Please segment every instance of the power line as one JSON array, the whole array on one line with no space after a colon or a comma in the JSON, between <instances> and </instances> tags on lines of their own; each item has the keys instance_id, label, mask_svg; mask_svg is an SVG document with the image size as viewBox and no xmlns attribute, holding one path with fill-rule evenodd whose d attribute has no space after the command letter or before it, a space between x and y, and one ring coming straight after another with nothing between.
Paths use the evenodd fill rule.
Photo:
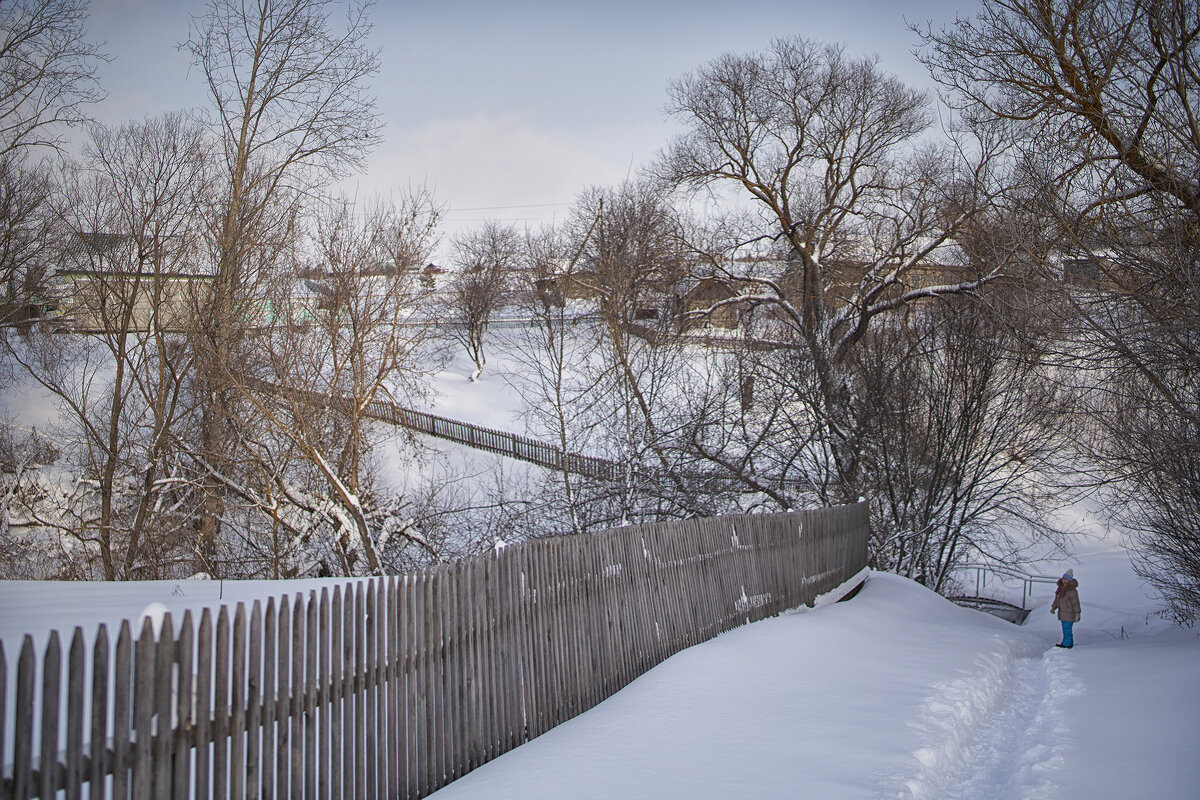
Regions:
<instances>
[{"instance_id":1,"label":"power line","mask_svg":"<svg viewBox=\"0 0 1200 800\"><path fill-rule=\"evenodd\" d=\"M449 209L446 213L472 212L502 210L537 208L547 208L554 207L569 206L569 203L546 203L542 204L534 204L512 205L482 207L460 208Z\"/></svg>"}]
</instances>

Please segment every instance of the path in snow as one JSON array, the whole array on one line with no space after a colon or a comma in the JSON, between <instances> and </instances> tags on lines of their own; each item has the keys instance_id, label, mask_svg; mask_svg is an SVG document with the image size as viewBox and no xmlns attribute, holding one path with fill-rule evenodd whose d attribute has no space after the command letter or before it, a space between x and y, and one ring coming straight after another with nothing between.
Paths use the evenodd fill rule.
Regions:
<instances>
[{"instance_id":1,"label":"path in snow","mask_svg":"<svg viewBox=\"0 0 1200 800\"><path fill-rule=\"evenodd\" d=\"M1055 797L1058 788L1053 779L1063 760L1062 749L1068 738L1062 707L1064 699L1083 693L1083 685L1073 674L1069 653L1053 648L1041 655L1025 655L1018 644L997 638L998 649L978 659L979 671L937 687L935 694L926 700L919 728L927 744L913 754L921 765L916 776L903 781L897 795L918 800L1004 800L1032 800Z\"/></svg>"}]
</instances>

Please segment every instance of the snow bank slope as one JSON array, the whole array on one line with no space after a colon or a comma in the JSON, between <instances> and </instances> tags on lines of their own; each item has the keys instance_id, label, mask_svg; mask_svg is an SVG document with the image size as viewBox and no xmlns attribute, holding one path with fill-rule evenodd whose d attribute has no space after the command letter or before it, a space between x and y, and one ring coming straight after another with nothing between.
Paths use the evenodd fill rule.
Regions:
<instances>
[{"instance_id":1,"label":"snow bank slope","mask_svg":"<svg viewBox=\"0 0 1200 800\"><path fill-rule=\"evenodd\" d=\"M1061 757L1057 747L1038 749L1041 733L1062 733L1061 706L1078 688L1075 681L1050 679L1058 664L1043 655L1052 642L981 613L958 608L907 579L875 573L854 600L807 613L786 615L742 628L678 654L596 708L474 772L435 795L440 800L463 797L564 798L647 798L944 797L975 780L983 796L997 797L995 778L973 776L981 742L989 740L993 726L1025 689L1024 664L1033 664L1045 678L1022 703L1031 710L1005 722L1007 742L989 743L1001 764L994 770L1008 783L1010 761L1023 760L1024 771L1010 788L1018 798L1039 787L1050 792Z\"/></svg>"}]
</instances>

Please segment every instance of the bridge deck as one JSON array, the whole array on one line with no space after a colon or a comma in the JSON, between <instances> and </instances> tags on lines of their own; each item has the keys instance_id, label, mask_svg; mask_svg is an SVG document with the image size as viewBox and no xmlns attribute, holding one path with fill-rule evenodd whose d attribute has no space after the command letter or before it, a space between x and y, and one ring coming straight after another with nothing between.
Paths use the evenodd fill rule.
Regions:
<instances>
[{"instance_id":1,"label":"bridge deck","mask_svg":"<svg viewBox=\"0 0 1200 800\"><path fill-rule=\"evenodd\" d=\"M958 605L986 612L1017 625L1022 625L1030 613L1030 609L1024 609L1009 603L991 598L965 596L947 598Z\"/></svg>"}]
</instances>

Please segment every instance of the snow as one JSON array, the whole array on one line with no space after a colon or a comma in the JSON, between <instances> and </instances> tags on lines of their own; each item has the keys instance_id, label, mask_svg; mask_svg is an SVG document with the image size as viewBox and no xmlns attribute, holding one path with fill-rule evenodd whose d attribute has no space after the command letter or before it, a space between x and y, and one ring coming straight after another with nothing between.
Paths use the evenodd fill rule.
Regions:
<instances>
[{"instance_id":1,"label":"snow","mask_svg":"<svg viewBox=\"0 0 1200 800\"><path fill-rule=\"evenodd\" d=\"M723 798L1099 798L1200 797L1200 641L1197 631L1177 628L1157 614L1162 604L1133 572L1120 531L1107 528L1085 504L1069 522L1083 533L1070 560L1034 565L1029 571L1055 575L1071 565L1079 581L1083 612L1073 651L1055 648L1060 626L1048 610L1053 588L1035 584L1030 619L1021 627L952 604L909 580L871 572L861 592L847 603L824 602L732 631L672 657L593 709L471 773L435 794L437 798ZM31 634L40 653L53 627L68 637L78 624L90 643L100 622L112 626L199 609L334 586L344 578L278 582L189 580L117 584L0 582L0 635L11 672L24 634ZM469 382L470 364L462 355L433 379L441 395L432 408L436 413L520 433L521 397L502 378L520 363L496 348L479 383Z\"/></svg>"},{"instance_id":2,"label":"snow","mask_svg":"<svg viewBox=\"0 0 1200 800\"><path fill-rule=\"evenodd\" d=\"M1020 627L950 603L918 585L897 576L875 573L852 601L755 623L680 653L599 706L486 765L435 794L434 798L732 798L1012 798L1196 796L1200 787L1199 683L1200 642L1193 631L1175 629L1148 613L1153 603L1114 609L1104 602L1104 587L1128 582L1129 568L1095 545L1092 555L1075 562L1085 607L1073 651L1054 648L1060 628L1048 612L1052 591L1043 592L1027 625Z\"/></svg>"},{"instance_id":3,"label":"snow","mask_svg":"<svg viewBox=\"0 0 1200 800\"><path fill-rule=\"evenodd\" d=\"M737 629L672 657L593 709L473 772L434 795L438 798L730 798L1023 798L1193 796L1200 794L1200 680L1200 638L1159 618L1157 602L1133 574L1119 536L1080 512L1094 534L1072 559L1084 608L1072 651L1055 648L1060 626L1048 610L1052 589L1037 586L1028 623L1021 627L952 604L911 581L890 574L870 573L862 590L846 603L827 602ZM67 634L80 624L90 640L97 623L161 618L161 614L310 590L343 581L329 579L297 581L164 581L127 584L0 582L0 636L11 663L24 633L32 633L40 652L52 626Z\"/></svg>"}]
</instances>

